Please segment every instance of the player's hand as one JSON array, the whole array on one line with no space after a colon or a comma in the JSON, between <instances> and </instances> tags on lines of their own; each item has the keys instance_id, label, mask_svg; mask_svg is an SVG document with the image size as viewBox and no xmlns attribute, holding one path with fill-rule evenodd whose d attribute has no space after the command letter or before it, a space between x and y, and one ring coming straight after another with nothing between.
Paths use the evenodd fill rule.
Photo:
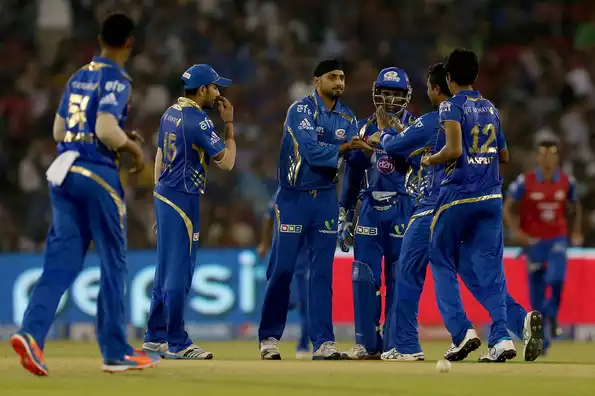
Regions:
<instances>
[{"instance_id":1,"label":"player's hand","mask_svg":"<svg viewBox=\"0 0 595 396\"><path fill-rule=\"evenodd\" d=\"M129 138L125 144L122 148L123 149L131 154L132 158L132 166L129 173L139 173L143 170L144 166L144 153L139 142L130 138Z\"/></svg>"},{"instance_id":2,"label":"player's hand","mask_svg":"<svg viewBox=\"0 0 595 396\"><path fill-rule=\"evenodd\" d=\"M234 114L234 109L231 103L228 99L223 96L218 96L215 101L222 120L225 122L233 122Z\"/></svg>"},{"instance_id":3,"label":"player's hand","mask_svg":"<svg viewBox=\"0 0 595 396\"><path fill-rule=\"evenodd\" d=\"M383 129L392 127L387 113L384 107L384 106L381 105L377 107L376 114L377 122L379 129Z\"/></svg>"},{"instance_id":4,"label":"player's hand","mask_svg":"<svg viewBox=\"0 0 595 396\"><path fill-rule=\"evenodd\" d=\"M369 136L367 140L365 141L371 146L377 146L380 144L381 136L382 132L380 131L376 132L373 135Z\"/></svg>"},{"instance_id":5,"label":"player's hand","mask_svg":"<svg viewBox=\"0 0 595 396\"><path fill-rule=\"evenodd\" d=\"M266 256L268 252L270 247L263 243L260 243L257 247L257 252L260 259L264 259Z\"/></svg>"},{"instance_id":6,"label":"player's hand","mask_svg":"<svg viewBox=\"0 0 595 396\"><path fill-rule=\"evenodd\" d=\"M365 152L372 153L374 150L374 148L364 141L360 139L358 138L360 137L353 137L351 141L352 150L360 149L364 151Z\"/></svg>"},{"instance_id":7,"label":"player's hand","mask_svg":"<svg viewBox=\"0 0 595 396\"><path fill-rule=\"evenodd\" d=\"M136 142L137 142L142 145L143 143L144 145L145 141L143 137L136 131L133 131L128 134L129 138Z\"/></svg>"},{"instance_id":8,"label":"player's hand","mask_svg":"<svg viewBox=\"0 0 595 396\"><path fill-rule=\"evenodd\" d=\"M536 243L536 239L535 241L533 237L532 239L528 234L521 230L518 230L513 236L515 241L521 246L526 247L530 246Z\"/></svg>"},{"instance_id":9,"label":"player's hand","mask_svg":"<svg viewBox=\"0 0 595 396\"><path fill-rule=\"evenodd\" d=\"M577 247L578 247L582 246L584 241L584 237L582 233L580 232L573 232L571 235L571 242L572 246Z\"/></svg>"},{"instance_id":10,"label":"player's hand","mask_svg":"<svg viewBox=\"0 0 595 396\"><path fill-rule=\"evenodd\" d=\"M430 160L431 154L426 154L422 156L421 161L421 165L425 167L429 167L432 165Z\"/></svg>"}]
</instances>

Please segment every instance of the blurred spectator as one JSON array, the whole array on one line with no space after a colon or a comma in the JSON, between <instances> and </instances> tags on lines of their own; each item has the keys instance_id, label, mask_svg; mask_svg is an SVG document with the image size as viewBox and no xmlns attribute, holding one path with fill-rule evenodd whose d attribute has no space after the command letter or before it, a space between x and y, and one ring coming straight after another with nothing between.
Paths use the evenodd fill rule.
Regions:
<instances>
[{"instance_id":1,"label":"blurred spectator","mask_svg":"<svg viewBox=\"0 0 595 396\"><path fill-rule=\"evenodd\" d=\"M42 249L49 218L48 192L44 172L56 151L50 138L52 123L63 86L73 72L89 61L96 52L97 23L109 10L126 9L137 22L136 45L128 69L134 79L132 109L126 129L139 131L146 139L147 166L144 173L131 177L126 170L127 157L123 157L122 182L126 192L130 248L147 248L155 245L152 188L152 163L157 145L156 134L160 115L181 93L180 74L192 63L211 63L221 74L235 81L224 93L234 103L238 153L235 171L226 173L210 168L206 193L201 202L201 245L214 247L253 247L268 199L274 191L280 137L287 107L295 100L312 92L312 67L321 57L340 56L347 62L347 89L343 99L362 119L374 111L371 96L372 83L380 69L393 64L407 69L414 91L409 110L419 115L431 109L425 96L425 70L456 46L469 46L481 55L481 69L477 87L500 108L503 126L511 153L511 163L502 169L505 184L533 165L534 142L545 136L560 139L564 168L578 177L580 193L587 211L586 242L595 246L595 47L595 5L588 2L473 0L367 0L362 2L334 0L39 0L32 2L9 0L0 2L0 167L0 251Z\"/></svg>"}]
</instances>

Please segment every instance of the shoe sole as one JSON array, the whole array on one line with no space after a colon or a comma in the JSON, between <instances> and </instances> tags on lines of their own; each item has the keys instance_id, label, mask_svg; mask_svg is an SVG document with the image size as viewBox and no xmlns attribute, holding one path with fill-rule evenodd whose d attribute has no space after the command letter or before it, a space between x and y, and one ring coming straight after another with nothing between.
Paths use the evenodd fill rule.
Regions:
<instances>
[{"instance_id":1,"label":"shoe sole","mask_svg":"<svg viewBox=\"0 0 595 396\"><path fill-rule=\"evenodd\" d=\"M338 352L335 352L328 356L312 356L312 360L345 360L342 354Z\"/></svg>"},{"instance_id":2,"label":"shoe sole","mask_svg":"<svg viewBox=\"0 0 595 396\"><path fill-rule=\"evenodd\" d=\"M543 354L544 350L543 327L543 316L538 312L530 312L529 322L527 327L529 330L529 339L523 349L523 356L525 361L530 362L535 361L539 356Z\"/></svg>"},{"instance_id":3,"label":"shoe sole","mask_svg":"<svg viewBox=\"0 0 595 396\"><path fill-rule=\"evenodd\" d=\"M280 354L276 353L278 354L266 355L261 353L261 359L264 360L282 360Z\"/></svg>"},{"instance_id":4,"label":"shoe sole","mask_svg":"<svg viewBox=\"0 0 595 396\"><path fill-rule=\"evenodd\" d=\"M34 358L30 347L25 338L20 335L16 334L11 337L10 341L13 349L20 357L21 361L21 365L27 370L33 374L39 376L48 376L48 371L39 365Z\"/></svg>"},{"instance_id":5,"label":"shoe sole","mask_svg":"<svg viewBox=\"0 0 595 396\"><path fill-rule=\"evenodd\" d=\"M421 361L425 361L425 356L422 355L422 356L413 357L405 359L397 359L381 358L382 361L395 362L410 362Z\"/></svg>"},{"instance_id":6,"label":"shoe sole","mask_svg":"<svg viewBox=\"0 0 595 396\"><path fill-rule=\"evenodd\" d=\"M363 357L359 358L353 358L349 357L349 355L345 353L341 353L341 360L361 361L367 361L371 360L372 361L377 360L381 360L381 356L379 355L367 355Z\"/></svg>"},{"instance_id":7,"label":"shoe sole","mask_svg":"<svg viewBox=\"0 0 595 396\"><path fill-rule=\"evenodd\" d=\"M446 360L453 362L461 361L467 358L469 354L473 352L478 349L481 345L481 340L478 338L473 338L468 340L462 348L458 351L444 356Z\"/></svg>"},{"instance_id":8,"label":"shoe sole","mask_svg":"<svg viewBox=\"0 0 595 396\"><path fill-rule=\"evenodd\" d=\"M166 353L151 349L143 347L141 347L141 350L146 353L149 354L153 355L157 355L162 359L164 359Z\"/></svg>"},{"instance_id":9,"label":"shoe sole","mask_svg":"<svg viewBox=\"0 0 595 396\"><path fill-rule=\"evenodd\" d=\"M107 365L103 364L102 369L103 371L111 374L124 372L127 371L135 371L133 370L140 371L149 368L155 367L160 362L154 361L148 364L136 366L122 365Z\"/></svg>"},{"instance_id":10,"label":"shoe sole","mask_svg":"<svg viewBox=\"0 0 595 396\"><path fill-rule=\"evenodd\" d=\"M190 358L179 356L173 353L168 353L161 356L161 357L166 360L191 360L195 361L206 360L212 360L213 358L213 354L211 353L207 354L205 357L199 358Z\"/></svg>"},{"instance_id":11,"label":"shoe sole","mask_svg":"<svg viewBox=\"0 0 595 396\"><path fill-rule=\"evenodd\" d=\"M478 359L478 362L483 363L503 363L507 361L505 360L511 360L515 358L517 354L515 349L511 349L513 350L507 350L502 353L498 358L497 360L483 359Z\"/></svg>"}]
</instances>

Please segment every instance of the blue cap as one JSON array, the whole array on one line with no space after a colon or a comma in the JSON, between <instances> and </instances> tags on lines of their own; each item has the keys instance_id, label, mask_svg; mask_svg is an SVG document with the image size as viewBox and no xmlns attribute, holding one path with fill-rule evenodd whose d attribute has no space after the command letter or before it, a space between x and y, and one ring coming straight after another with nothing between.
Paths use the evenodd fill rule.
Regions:
<instances>
[{"instance_id":1,"label":"blue cap","mask_svg":"<svg viewBox=\"0 0 595 396\"><path fill-rule=\"evenodd\" d=\"M379 74L375 82L375 87L380 88L380 87L387 88L408 90L410 87L409 77L405 71L399 68L395 67L390 67L382 70Z\"/></svg>"},{"instance_id":2,"label":"blue cap","mask_svg":"<svg viewBox=\"0 0 595 396\"><path fill-rule=\"evenodd\" d=\"M211 84L214 84L218 86L225 87L230 86L233 82L229 79L220 77L216 71L209 65L205 64L195 64L183 73L181 78L184 82L184 87L187 89L197 89L203 86L207 86Z\"/></svg>"}]
</instances>

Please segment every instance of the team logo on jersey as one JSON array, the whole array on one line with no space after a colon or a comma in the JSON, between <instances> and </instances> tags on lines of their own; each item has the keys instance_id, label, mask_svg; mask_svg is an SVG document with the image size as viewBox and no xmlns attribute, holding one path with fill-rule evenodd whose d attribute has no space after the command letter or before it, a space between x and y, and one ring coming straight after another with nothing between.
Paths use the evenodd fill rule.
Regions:
<instances>
[{"instance_id":1,"label":"team logo on jersey","mask_svg":"<svg viewBox=\"0 0 595 396\"><path fill-rule=\"evenodd\" d=\"M341 140L345 140L346 138L346 133L344 129L338 129L335 131L335 135L337 139Z\"/></svg>"},{"instance_id":2,"label":"team logo on jersey","mask_svg":"<svg viewBox=\"0 0 595 396\"><path fill-rule=\"evenodd\" d=\"M282 224L281 224L279 228L279 231L285 233L301 233L302 229L302 225Z\"/></svg>"},{"instance_id":3,"label":"team logo on jersey","mask_svg":"<svg viewBox=\"0 0 595 396\"><path fill-rule=\"evenodd\" d=\"M369 227L361 226L358 225L356 228L356 234L363 235L367 235L374 236L378 235L378 233L377 228L373 227Z\"/></svg>"},{"instance_id":4,"label":"team logo on jersey","mask_svg":"<svg viewBox=\"0 0 595 396\"><path fill-rule=\"evenodd\" d=\"M221 140L219 136L218 136L216 132L212 131L210 141L211 145L214 145Z\"/></svg>"},{"instance_id":5,"label":"team logo on jersey","mask_svg":"<svg viewBox=\"0 0 595 396\"><path fill-rule=\"evenodd\" d=\"M199 241L199 233L197 232L193 234L193 241Z\"/></svg>"},{"instance_id":6,"label":"team logo on jersey","mask_svg":"<svg viewBox=\"0 0 595 396\"><path fill-rule=\"evenodd\" d=\"M562 190L557 190L555 194L555 199L559 201L564 201L566 197L566 193Z\"/></svg>"},{"instance_id":7,"label":"team logo on jersey","mask_svg":"<svg viewBox=\"0 0 595 396\"><path fill-rule=\"evenodd\" d=\"M391 173L395 170L395 166L394 162L392 158L388 156L384 156L377 160L377 167L380 173L381 173L386 175Z\"/></svg>"},{"instance_id":8,"label":"team logo on jersey","mask_svg":"<svg viewBox=\"0 0 595 396\"><path fill-rule=\"evenodd\" d=\"M300 130L313 130L313 128L308 119L305 118L299 123L298 128Z\"/></svg>"},{"instance_id":9,"label":"team logo on jersey","mask_svg":"<svg viewBox=\"0 0 595 396\"><path fill-rule=\"evenodd\" d=\"M451 103L447 101L443 101L440 105L439 107L439 111L442 112L449 112L451 109Z\"/></svg>"},{"instance_id":10,"label":"team logo on jersey","mask_svg":"<svg viewBox=\"0 0 595 396\"><path fill-rule=\"evenodd\" d=\"M384 74L383 79L385 81L389 81L398 82L400 81L400 77L398 73L395 71L389 71Z\"/></svg>"}]
</instances>

